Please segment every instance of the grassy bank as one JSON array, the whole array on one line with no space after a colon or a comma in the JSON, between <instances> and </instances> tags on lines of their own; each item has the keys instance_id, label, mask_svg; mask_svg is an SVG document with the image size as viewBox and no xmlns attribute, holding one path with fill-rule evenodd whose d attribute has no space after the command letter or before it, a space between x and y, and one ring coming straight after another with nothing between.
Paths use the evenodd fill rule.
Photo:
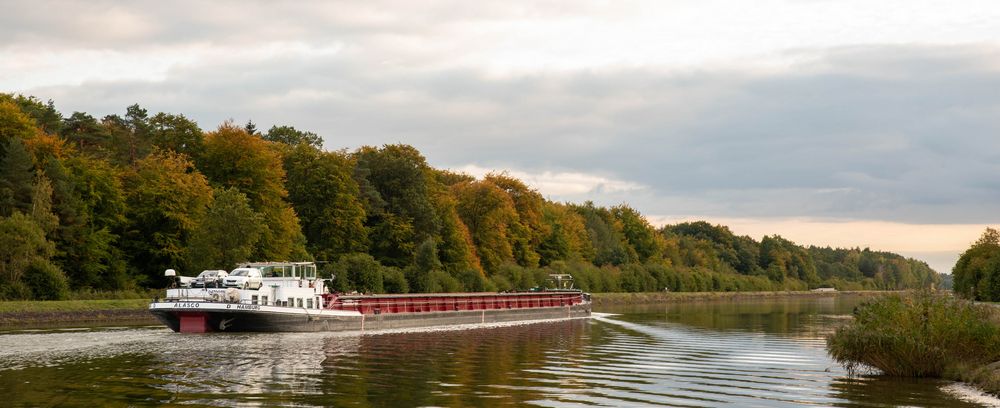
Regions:
<instances>
[{"instance_id":1,"label":"grassy bank","mask_svg":"<svg viewBox=\"0 0 1000 408\"><path fill-rule=\"evenodd\" d=\"M794 297L803 297L807 298L818 297L825 297L841 295L874 295L892 293L881 291L851 291L829 292L795 291L769 291L765 292L651 292L629 293L597 293L591 294L595 305L637 304L648 303L664 303L694 301L733 300Z\"/></svg>"},{"instance_id":2,"label":"grassy bank","mask_svg":"<svg viewBox=\"0 0 1000 408\"><path fill-rule=\"evenodd\" d=\"M88 322L107 322L125 320L148 320L150 317L146 310L151 299L97 299L95 300L38 301L6 301L0 302L0 325L9 326L23 326L50 323Z\"/></svg>"},{"instance_id":3,"label":"grassy bank","mask_svg":"<svg viewBox=\"0 0 1000 408\"><path fill-rule=\"evenodd\" d=\"M149 306L150 299L100 299L96 300L78 300L56 301L8 301L0 302L0 314L11 313L77 312L89 312L107 310L129 310L144 309Z\"/></svg>"},{"instance_id":4,"label":"grassy bank","mask_svg":"<svg viewBox=\"0 0 1000 408\"><path fill-rule=\"evenodd\" d=\"M892 376L933 377L969 382L993 394L1000 395L1000 318L997 307L972 303L943 293L920 292L885 296L872 299L857 308L852 322L838 329L827 339L829 354L851 372L874 372Z\"/></svg>"}]
</instances>

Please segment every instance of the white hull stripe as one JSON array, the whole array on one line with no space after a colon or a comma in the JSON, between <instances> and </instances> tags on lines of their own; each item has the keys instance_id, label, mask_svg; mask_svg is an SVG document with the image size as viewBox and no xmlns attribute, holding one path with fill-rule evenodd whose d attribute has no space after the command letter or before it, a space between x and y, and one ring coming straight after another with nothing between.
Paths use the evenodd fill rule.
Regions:
<instances>
[{"instance_id":1,"label":"white hull stripe","mask_svg":"<svg viewBox=\"0 0 1000 408\"><path fill-rule=\"evenodd\" d=\"M254 305L230 303L204 302L182 302L169 302L151 303L149 307L150 311L193 312L262 312L270 314L281 314L319 316L335 316L360 317L361 313L356 311L352 311L317 309L311 309L291 307Z\"/></svg>"}]
</instances>

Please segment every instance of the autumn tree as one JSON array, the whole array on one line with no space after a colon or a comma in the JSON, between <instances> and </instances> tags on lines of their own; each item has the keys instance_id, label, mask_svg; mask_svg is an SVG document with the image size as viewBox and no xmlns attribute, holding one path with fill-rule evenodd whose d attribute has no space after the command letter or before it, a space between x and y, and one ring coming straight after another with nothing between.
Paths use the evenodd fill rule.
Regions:
<instances>
[{"instance_id":1,"label":"autumn tree","mask_svg":"<svg viewBox=\"0 0 1000 408\"><path fill-rule=\"evenodd\" d=\"M286 200L288 193L285 187L285 173L279 151L268 142L231 123L227 122L206 135L204 152L198 166L212 184L219 187L235 188L247 196L252 208L263 216L264 230L252 256L257 259L305 259L308 255L305 249L305 238L302 232L298 216Z\"/></svg>"},{"instance_id":2,"label":"autumn tree","mask_svg":"<svg viewBox=\"0 0 1000 408\"><path fill-rule=\"evenodd\" d=\"M135 169L123 174L123 188L125 192L127 225L122 238L123 248L130 257L129 265L146 284L155 287L167 283L162 276L164 269L178 267L185 264L185 252L190 236L200 223L211 200L212 190L204 176L195 170L193 165L185 156L172 152L158 150L137 162Z\"/></svg>"},{"instance_id":3,"label":"autumn tree","mask_svg":"<svg viewBox=\"0 0 1000 408\"><path fill-rule=\"evenodd\" d=\"M33 122L40 131L44 133L56 134L61 131L63 124L63 119L61 113L56 109L53 101L49 100L44 102L35 96L31 96L6 94L0 94L0 101L12 102L28 117L32 119Z\"/></svg>"},{"instance_id":4,"label":"autumn tree","mask_svg":"<svg viewBox=\"0 0 1000 408\"><path fill-rule=\"evenodd\" d=\"M14 101L0 99L0 159L6 158L6 150L12 141L16 140L21 143L33 137L38 132L32 119L23 113Z\"/></svg>"},{"instance_id":5,"label":"autumn tree","mask_svg":"<svg viewBox=\"0 0 1000 408\"><path fill-rule=\"evenodd\" d=\"M542 209L543 197L536 191L528 187L521 181L512 177L505 173L491 173L484 176L484 181L490 182L508 195L518 216L509 226L509 236L516 261L519 265L527 267L537 267L540 259L537 249L541 243L543 236L547 235L546 227L542 220Z\"/></svg>"},{"instance_id":6,"label":"autumn tree","mask_svg":"<svg viewBox=\"0 0 1000 408\"><path fill-rule=\"evenodd\" d=\"M441 229L437 246L441 262L445 270L454 275L477 275L484 278L484 271L476 251L475 244L468 228L459 215L457 207L457 202L449 190L439 185L434 193L436 210L441 218Z\"/></svg>"},{"instance_id":7,"label":"autumn tree","mask_svg":"<svg viewBox=\"0 0 1000 408\"><path fill-rule=\"evenodd\" d=\"M539 245L540 265L545 266L557 261L576 261L593 259L594 253L594 248L591 243L583 218L569 207L563 204L547 202L543 205L542 214L542 221L546 226L545 233Z\"/></svg>"},{"instance_id":8,"label":"autumn tree","mask_svg":"<svg viewBox=\"0 0 1000 408\"><path fill-rule=\"evenodd\" d=\"M511 226L516 224L518 215L511 198L501 189L489 181L478 181L455 184L450 188L457 201L457 212L468 229L476 248L477 253L485 270L490 273L495 273L505 263L515 263L514 250L509 233Z\"/></svg>"}]
</instances>

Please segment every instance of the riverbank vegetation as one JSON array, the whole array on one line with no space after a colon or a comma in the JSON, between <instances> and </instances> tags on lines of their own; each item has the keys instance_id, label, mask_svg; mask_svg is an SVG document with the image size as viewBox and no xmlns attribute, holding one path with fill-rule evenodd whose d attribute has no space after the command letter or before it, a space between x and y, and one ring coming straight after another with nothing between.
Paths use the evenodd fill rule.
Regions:
<instances>
[{"instance_id":1,"label":"riverbank vegetation","mask_svg":"<svg viewBox=\"0 0 1000 408\"><path fill-rule=\"evenodd\" d=\"M205 268L232 268L236 262L251 260L318 260L327 274L335 274L334 288L370 292L415 292L523 289L543 284L548 273L572 273L581 289L597 292L684 291L779 291L831 286L841 290L918 288L941 280L925 263L890 253L867 250L803 247L776 235L759 240L733 234L727 227L700 222L655 227L634 209L624 204L612 207L551 201L507 173L493 173L480 178L431 167L417 149L406 145L366 146L353 151L323 149L323 139L313 133L278 124L263 132L252 121L240 126L229 121L208 132L182 114L149 112L138 105L129 106L122 115L95 117L81 111L64 116L52 102L0 93L0 299L65 299L75 292L130 291L165 287L164 269L172 268L191 276Z\"/></svg>"},{"instance_id":2,"label":"riverbank vegetation","mask_svg":"<svg viewBox=\"0 0 1000 408\"><path fill-rule=\"evenodd\" d=\"M974 383L994 394L1000 393L1000 327L997 310L994 306L978 304L940 292L921 291L914 293L885 295L869 300L857 308L852 322L837 329L827 340L829 354L850 371L855 373L873 369L885 375L915 377L938 377Z\"/></svg>"},{"instance_id":3,"label":"riverbank vegetation","mask_svg":"<svg viewBox=\"0 0 1000 408\"><path fill-rule=\"evenodd\" d=\"M626 304L654 304L692 302L732 301L745 300L808 298L816 298L842 296L879 296L888 293L884 291L847 291L827 292L805 291L755 291L753 292L616 292L592 293L592 300L595 306Z\"/></svg>"},{"instance_id":4,"label":"riverbank vegetation","mask_svg":"<svg viewBox=\"0 0 1000 408\"><path fill-rule=\"evenodd\" d=\"M982 236L968 249L962 254L953 269L953 288L956 293L966 298L975 300L996 302L1000 301L1000 232L992 228L987 228Z\"/></svg>"}]
</instances>

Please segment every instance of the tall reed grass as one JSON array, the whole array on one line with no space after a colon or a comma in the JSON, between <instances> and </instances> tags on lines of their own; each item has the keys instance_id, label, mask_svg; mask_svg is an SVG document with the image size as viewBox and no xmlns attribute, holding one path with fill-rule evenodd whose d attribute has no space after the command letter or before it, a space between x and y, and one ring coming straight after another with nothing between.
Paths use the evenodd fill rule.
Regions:
<instances>
[{"instance_id":1,"label":"tall reed grass","mask_svg":"<svg viewBox=\"0 0 1000 408\"><path fill-rule=\"evenodd\" d=\"M994 306L977 304L942 293L922 291L917 293L894 294L872 299L855 309L853 322L839 328L827 340L829 354L852 373L877 371L889 376L938 377L969 381L973 374L992 378L991 373L985 373L982 369L1000 360L1000 330Z\"/></svg>"}]
</instances>

